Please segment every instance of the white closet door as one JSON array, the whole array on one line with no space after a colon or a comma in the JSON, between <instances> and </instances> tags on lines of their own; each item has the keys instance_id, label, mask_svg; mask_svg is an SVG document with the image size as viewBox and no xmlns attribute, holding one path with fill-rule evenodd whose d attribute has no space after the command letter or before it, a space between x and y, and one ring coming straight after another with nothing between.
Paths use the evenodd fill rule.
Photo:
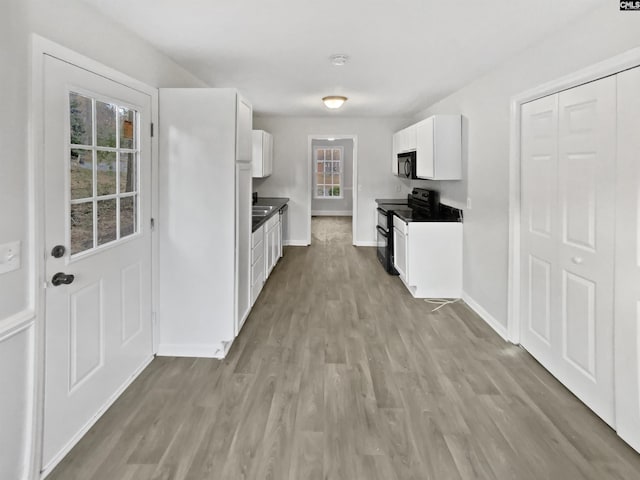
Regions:
<instances>
[{"instance_id":1,"label":"white closet door","mask_svg":"<svg viewBox=\"0 0 640 480\"><path fill-rule=\"evenodd\" d=\"M523 345L552 373L586 404L609 424L614 423L613 360L613 290L615 141L616 101L615 78L611 76L523 106L522 187L523 214L522 245L522 291ZM557 117L553 114L557 100Z\"/></svg>"},{"instance_id":2,"label":"white closet door","mask_svg":"<svg viewBox=\"0 0 640 480\"><path fill-rule=\"evenodd\" d=\"M616 270L615 305L616 331L615 345L616 357L615 365L616 377L616 421L618 434L634 448L640 452L640 137L637 132L640 121L640 67L617 75L618 99L618 150L617 207L616 252L615 266Z\"/></svg>"},{"instance_id":3,"label":"white closet door","mask_svg":"<svg viewBox=\"0 0 640 480\"><path fill-rule=\"evenodd\" d=\"M561 303L557 318L561 325L562 338L559 344L563 383L610 425L614 424L613 350L614 206L616 135L616 77L609 77L559 93L559 148L558 163L559 211L561 227L561 240L558 253L561 288Z\"/></svg>"},{"instance_id":4,"label":"white closet door","mask_svg":"<svg viewBox=\"0 0 640 480\"><path fill-rule=\"evenodd\" d=\"M557 264L557 250L559 239L559 218L557 206L558 134L558 95L551 95L523 105L522 110L521 164L522 180L521 199L522 203L521 258L522 277L521 281L522 331L522 345L557 377L560 373L557 366L554 344L561 335L560 324L552 315L558 315L560 296L559 276Z\"/></svg>"}]
</instances>

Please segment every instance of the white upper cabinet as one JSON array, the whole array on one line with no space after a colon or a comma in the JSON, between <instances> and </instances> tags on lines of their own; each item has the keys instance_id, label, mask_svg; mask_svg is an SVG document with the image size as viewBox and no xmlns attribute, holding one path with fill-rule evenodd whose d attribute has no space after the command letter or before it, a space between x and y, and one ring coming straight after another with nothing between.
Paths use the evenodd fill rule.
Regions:
<instances>
[{"instance_id":1,"label":"white upper cabinet","mask_svg":"<svg viewBox=\"0 0 640 480\"><path fill-rule=\"evenodd\" d=\"M398 168L397 155L399 152L398 147L399 149L399 141L400 132L398 132L393 134L392 141L392 174L398 175Z\"/></svg>"},{"instance_id":2,"label":"white upper cabinet","mask_svg":"<svg viewBox=\"0 0 640 480\"><path fill-rule=\"evenodd\" d=\"M252 169L253 170L252 175L255 178L262 178L271 175L273 167L273 138L270 133L262 130L253 130Z\"/></svg>"},{"instance_id":3,"label":"white upper cabinet","mask_svg":"<svg viewBox=\"0 0 640 480\"><path fill-rule=\"evenodd\" d=\"M417 139L416 154L417 158L416 173L419 178L434 180L458 180L462 178L462 143L461 132L462 120L461 115L436 115L417 123Z\"/></svg>"},{"instance_id":4,"label":"white upper cabinet","mask_svg":"<svg viewBox=\"0 0 640 480\"><path fill-rule=\"evenodd\" d=\"M393 135L392 173L398 176L398 168L397 155L400 153L415 151L417 146L417 132L416 125L412 125L397 132Z\"/></svg>"},{"instance_id":5,"label":"white upper cabinet","mask_svg":"<svg viewBox=\"0 0 640 480\"><path fill-rule=\"evenodd\" d=\"M237 111L236 147L236 161L243 162L252 162L252 130L253 118L252 107L250 103L240 96L238 94Z\"/></svg>"},{"instance_id":6,"label":"white upper cabinet","mask_svg":"<svg viewBox=\"0 0 640 480\"><path fill-rule=\"evenodd\" d=\"M395 154L400 153L416 150L417 144L416 130L416 125L413 125L401 130L394 135L394 148L396 149Z\"/></svg>"}]
</instances>

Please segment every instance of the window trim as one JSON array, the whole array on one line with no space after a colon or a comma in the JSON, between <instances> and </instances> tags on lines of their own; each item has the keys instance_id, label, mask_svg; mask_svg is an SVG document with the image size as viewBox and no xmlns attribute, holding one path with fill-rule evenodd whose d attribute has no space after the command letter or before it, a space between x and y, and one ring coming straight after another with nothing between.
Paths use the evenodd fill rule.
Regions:
<instances>
[{"instance_id":1,"label":"window trim","mask_svg":"<svg viewBox=\"0 0 640 480\"><path fill-rule=\"evenodd\" d=\"M344 147L339 145L333 146L317 145L313 147L313 200L337 200L344 199ZM340 150L340 160L330 160L339 162L339 175L340 181L338 185L333 183L329 184L322 184L325 186L329 186L333 187L338 186L340 190L340 196L319 196L317 191L318 187L317 179L318 169L318 156L317 154L318 150ZM326 160L320 160L323 164Z\"/></svg>"}]
</instances>

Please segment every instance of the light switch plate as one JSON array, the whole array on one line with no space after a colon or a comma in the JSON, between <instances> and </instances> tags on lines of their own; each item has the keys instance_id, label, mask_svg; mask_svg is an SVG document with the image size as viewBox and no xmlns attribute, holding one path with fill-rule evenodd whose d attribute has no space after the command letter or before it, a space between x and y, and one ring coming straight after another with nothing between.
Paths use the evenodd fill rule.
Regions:
<instances>
[{"instance_id":1,"label":"light switch plate","mask_svg":"<svg viewBox=\"0 0 640 480\"><path fill-rule=\"evenodd\" d=\"M20 241L16 241L0 245L0 274L11 272L20 268L21 260L21 254Z\"/></svg>"}]
</instances>

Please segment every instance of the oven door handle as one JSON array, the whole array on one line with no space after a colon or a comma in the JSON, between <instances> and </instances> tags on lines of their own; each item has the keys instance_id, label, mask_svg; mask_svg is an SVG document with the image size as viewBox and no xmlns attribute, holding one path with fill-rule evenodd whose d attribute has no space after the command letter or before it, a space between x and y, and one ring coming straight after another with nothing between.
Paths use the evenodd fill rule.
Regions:
<instances>
[{"instance_id":1,"label":"oven door handle","mask_svg":"<svg viewBox=\"0 0 640 480\"><path fill-rule=\"evenodd\" d=\"M377 225L376 228L379 233L386 238L388 237L388 235L387 231L383 228L381 226Z\"/></svg>"}]
</instances>

